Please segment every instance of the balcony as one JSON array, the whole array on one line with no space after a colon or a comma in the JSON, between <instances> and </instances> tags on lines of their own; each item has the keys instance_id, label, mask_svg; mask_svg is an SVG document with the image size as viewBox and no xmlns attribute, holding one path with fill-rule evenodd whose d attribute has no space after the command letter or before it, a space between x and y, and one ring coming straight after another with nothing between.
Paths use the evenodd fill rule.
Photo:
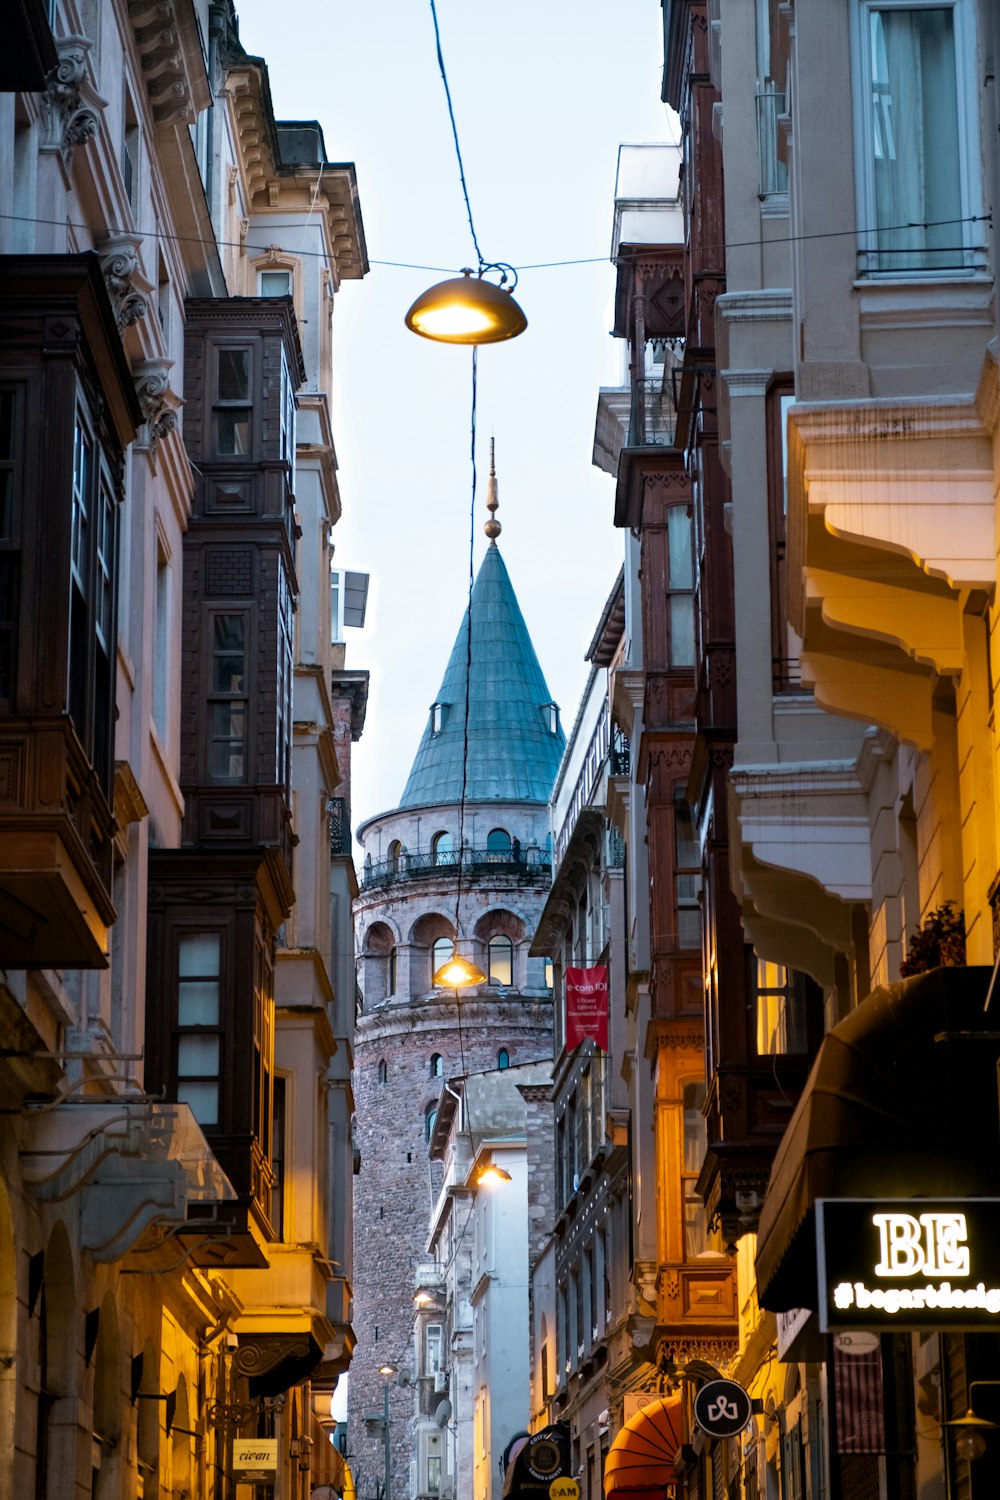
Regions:
<instances>
[{"instance_id":1,"label":"balcony","mask_svg":"<svg viewBox=\"0 0 1000 1500\"><path fill-rule=\"evenodd\" d=\"M328 801L328 819L331 857L350 857L352 841L349 810L346 799L339 797L331 797Z\"/></svg>"},{"instance_id":2,"label":"balcony","mask_svg":"<svg viewBox=\"0 0 1000 1500\"><path fill-rule=\"evenodd\" d=\"M115 917L111 900L112 816L103 791L68 718L45 724L3 720L0 736L0 948L11 967L105 967L107 962L108 929Z\"/></svg>"},{"instance_id":3,"label":"balcony","mask_svg":"<svg viewBox=\"0 0 1000 1500\"><path fill-rule=\"evenodd\" d=\"M628 442L628 448L654 446L673 446L676 425L676 406L669 380L669 375L666 371L634 381L632 385Z\"/></svg>"},{"instance_id":4,"label":"balcony","mask_svg":"<svg viewBox=\"0 0 1000 1500\"><path fill-rule=\"evenodd\" d=\"M417 853L404 853L395 857L365 865L361 883L362 890L383 888L413 879L457 878L460 869L465 874L488 871L494 874L512 877L523 883L533 883L549 879L551 871L551 856L547 850L535 846L527 848L513 847L508 850L470 849Z\"/></svg>"}]
</instances>

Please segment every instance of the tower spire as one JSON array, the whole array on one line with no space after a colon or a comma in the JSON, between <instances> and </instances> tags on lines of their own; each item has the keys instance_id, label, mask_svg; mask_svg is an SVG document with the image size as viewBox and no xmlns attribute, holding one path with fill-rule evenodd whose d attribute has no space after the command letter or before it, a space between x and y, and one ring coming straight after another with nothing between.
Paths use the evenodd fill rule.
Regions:
<instances>
[{"instance_id":1,"label":"tower spire","mask_svg":"<svg viewBox=\"0 0 1000 1500\"><path fill-rule=\"evenodd\" d=\"M495 545L497 537L501 534L502 527L496 518L496 512L499 506L498 489L495 467L495 454L494 439L491 435L490 444L490 471L488 483L486 505L490 513L490 519L484 524L484 532L490 540L491 545Z\"/></svg>"}]
</instances>

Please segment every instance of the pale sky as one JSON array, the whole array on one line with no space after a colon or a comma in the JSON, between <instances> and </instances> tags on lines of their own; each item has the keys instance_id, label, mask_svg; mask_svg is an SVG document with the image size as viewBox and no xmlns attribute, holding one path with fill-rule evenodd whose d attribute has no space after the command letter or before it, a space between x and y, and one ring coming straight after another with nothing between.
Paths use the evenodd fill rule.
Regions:
<instances>
[{"instance_id":1,"label":"pale sky","mask_svg":"<svg viewBox=\"0 0 1000 1500\"><path fill-rule=\"evenodd\" d=\"M404 329L403 314L419 292L443 275L375 264L406 261L453 271L475 262L436 58L430 0L237 0L243 46L266 60L277 118L320 120L331 160L355 162L371 271L362 282L344 282L335 310L335 427L344 516L335 531L337 565L372 575L366 628L347 631L347 665L372 672L367 723L354 752L353 825L397 803L465 607L468 577L471 350L431 344ZM499 543L545 674L568 733L588 671L582 657L622 560L622 537L612 526L614 483L591 464L598 387L622 383L622 345L611 338L614 273L609 260L618 143L677 139L660 100L661 12L658 0L556 0L438 0L438 16L477 233L485 258L515 265L602 256L602 264L522 271L516 294L530 325L518 340L480 350L477 455L479 468L476 567L487 544L482 532L490 434L495 435L503 533Z\"/></svg>"}]
</instances>

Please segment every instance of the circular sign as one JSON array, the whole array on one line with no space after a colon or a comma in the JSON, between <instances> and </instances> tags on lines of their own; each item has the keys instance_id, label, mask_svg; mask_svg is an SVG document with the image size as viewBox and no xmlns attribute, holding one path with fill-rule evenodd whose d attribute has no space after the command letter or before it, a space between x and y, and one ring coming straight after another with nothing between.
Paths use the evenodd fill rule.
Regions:
<instances>
[{"instance_id":1,"label":"circular sign","mask_svg":"<svg viewBox=\"0 0 1000 1500\"><path fill-rule=\"evenodd\" d=\"M573 1478L566 1477L553 1480L549 1487L548 1493L551 1500L579 1500L580 1492L580 1484Z\"/></svg>"},{"instance_id":2,"label":"circular sign","mask_svg":"<svg viewBox=\"0 0 1000 1500\"><path fill-rule=\"evenodd\" d=\"M530 1474L537 1479L548 1480L556 1476L562 1466L563 1456L558 1444L549 1437L542 1435L531 1440L523 1453L523 1460Z\"/></svg>"},{"instance_id":3,"label":"circular sign","mask_svg":"<svg viewBox=\"0 0 1000 1500\"><path fill-rule=\"evenodd\" d=\"M719 1379L709 1382L700 1388L694 1400L694 1415L697 1425L711 1436L721 1438L732 1437L743 1431L750 1422L752 1414L751 1398L745 1389L733 1380Z\"/></svg>"}]
</instances>

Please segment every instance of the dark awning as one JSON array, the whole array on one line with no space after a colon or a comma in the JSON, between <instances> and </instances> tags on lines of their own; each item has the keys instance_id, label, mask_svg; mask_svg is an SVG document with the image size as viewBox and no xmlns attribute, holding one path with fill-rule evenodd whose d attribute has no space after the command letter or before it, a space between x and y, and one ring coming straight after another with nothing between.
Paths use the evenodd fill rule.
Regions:
<instances>
[{"instance_id":1,"label":"dark awning","mask_svg":"<svg viewBox=\"0 0 1000 1500\"><path fill-rule=\"evenodd\" d=\"M774 1162L759 1225L756 1270L760 1306L775 1312L818 1307L814 1207L816 1199L853 1197L892 1198L995 1196L1000 1190L1000 1114L997 1067L1000 1050L1000 990L987 1017L982 1010L991 972L987 967L941 968L877 990L826 1035Z\"/></svg>"}]
</instances>

